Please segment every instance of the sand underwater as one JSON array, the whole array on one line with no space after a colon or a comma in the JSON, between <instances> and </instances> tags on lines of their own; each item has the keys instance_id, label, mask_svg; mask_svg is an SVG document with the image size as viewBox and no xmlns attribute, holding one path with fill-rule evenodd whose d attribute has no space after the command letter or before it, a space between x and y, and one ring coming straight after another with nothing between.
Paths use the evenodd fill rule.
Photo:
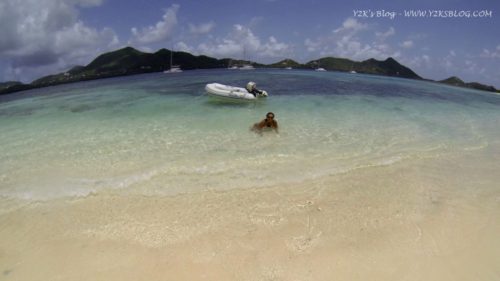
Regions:
<instances>
[{"instance_id":1,"label":"sand underwater","mask_svg":"<svg viewBox=\"0 0 500 281\"><path fill-rule=\"evenodd\" d=\"M365 75L308 71L262 70L246 71L212 70L208 71L188 71L170 76L150 74L57 86L1 97L0 105L0 280L446 280L500 280L500 129L500 95L425 82ZM203 92L204 84L212 82L241 85L252 79L271 94L268 99L257 103L229 104L211 101ZM260 136L249 131L250 125L262 119L269 110L275 113L280 126L280 133L267 132Z\"/></svg>"}]
</instances>

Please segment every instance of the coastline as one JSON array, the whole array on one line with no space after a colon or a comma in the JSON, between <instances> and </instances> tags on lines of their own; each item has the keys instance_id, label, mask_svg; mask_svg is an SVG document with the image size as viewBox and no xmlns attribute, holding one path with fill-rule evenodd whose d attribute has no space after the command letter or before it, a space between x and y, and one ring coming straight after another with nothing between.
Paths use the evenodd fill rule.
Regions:
<instances>
[{"instance_id":1,"label":"coastline","mask_svg":"<svg viewBox=\"0 0 500 281\"><path fill-rule=\"evenodd\" d=\"M329 71L349 73L363 74L419 80L448 85L461 88L497 93L500 91L493 86L474 82L465 82L455 76L442 80L437 80L422 78L412 70L390 57L384 60L369 59L362 61L354 61L345 58L325 57L313 60L303 64L287 59L271 64L263 64L255 62L228 58L219 59L202 55L198 56L183 52L175 52L165 49L161 49L154 53L144 53L129 46L121 49L98 55L89 65L75 67L65 72L41 77L27 84L15 81L0 82L0 96L23 91L73 83L142 74L153 73L162 73L167 70L169 66L158 62L166 62L172 53L181 57L178 63L182 64L184 70L226 69L232 61L241 64L246 64L256 68L265 69L284 69L289 66L302 70L315 70L319 64ZM152 64L151 57L155 58Z\"/></svg>"},{"instance_id":2,"label":"coastline","mask_svg":"<svg viewBox=\"0 0 500 281\"><path fill-rule=\"evenodd\" d=\"M34 203L0 215L0 263L3 276L9 280L47 280L56 277L62 280L303 280L329 280L333 277L340 280L492 280L500 274L496 265L500 260L500 243L496 236L500 231L497 181L490 173L494 172L494 157L483 158L487 151L472 151L459 155L428 159L413 159L393 165L363 168L355 172L324 177L298 184L245 190L204 191L172 196L147 196L114 192L100 193L77 199L61 199Z\"/></svg>"}]
</instances>

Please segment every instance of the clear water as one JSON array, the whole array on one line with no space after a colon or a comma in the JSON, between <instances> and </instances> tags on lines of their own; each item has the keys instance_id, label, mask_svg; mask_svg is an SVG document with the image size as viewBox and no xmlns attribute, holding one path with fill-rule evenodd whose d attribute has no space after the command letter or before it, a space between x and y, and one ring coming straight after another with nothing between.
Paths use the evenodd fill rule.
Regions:
<instances>
[{"instance_id":1,"label":"clear water","mask_svg":"<svg viewBox=\"0 0 500 281\"><path fill-rule=\"evenodd\" d=\"M213 189L249 188L301 182L342 173L355 173L357 169L372 166L398 165L404 160L441 157L475 151L487 151L500 161L500 95L451 87L434 83L366 75L328 72L268 70L243 71L211 70L207 71L188 71L176 74L150 74L57 86L2 97L0 101L0 196L5 199L45 200L56 198L80 196L111 190L149 195L162 195ZM204 84L213 82L242 86L251 80L257 82L259 87L268 91L270 97L255 103L222 103L213 101L204 92ZM248 127L262 119L268 111L274 112L279 123L281 133L267 132L261 136L250 131Z\"/></svg>"}]
</instances>

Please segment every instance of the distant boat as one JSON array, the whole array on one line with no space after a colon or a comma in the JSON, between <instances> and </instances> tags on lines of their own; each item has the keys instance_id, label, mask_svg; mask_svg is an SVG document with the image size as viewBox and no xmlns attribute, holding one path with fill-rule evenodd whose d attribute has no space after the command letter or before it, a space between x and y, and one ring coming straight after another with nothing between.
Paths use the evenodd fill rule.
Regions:
<instances>
[{"instance_id":1,"label":"distant boat","mask_svg":"<svg viewBox=\"0 0 500 281\"><path fill-rule=\"evenodd\" d=\"M249 63L241 65L238 69L243 70L252 70L256 69L250 64ZM246 48L244 45L243 50L243 58L246 62L246 55L247 57Z\"/></svg>"},{"instance_id":2,"label":"distant boat","mask_svg":"<svg viewBox=\"0 0 500 281\"><path fill-rule=\"evenodd\" d=\"M289 70L294 69L291 67L287 67L284 69Z\"/></svg>"},{"instance_id":3,"label":"distant boat","mask_svg":"<svg viewBox=\"0 0 500 281\"><path fill-rule=\"evenodd\" d=\"M182 72L182 68L181 70L180 65L174 65L172 64L173 60L173 51L174 50L170 51L170 68L169 70L165 70L164 73L177 73Z\"/></svg>"},{"instance_id":4,"label":"distant boat","mask_svg":"<svg viewBox=\"0 0 500 281\"><path fill-rule=\"evenodd\" d=\"M164 73L179 73L184 71L179 67L180 66L175 65L173 65L169 70L165 70Z\"/></svg>"},{"instance_id":5,"label":"distant boat","mask_svg":"<svg viewBox=\"0 0 500 281\"><path fill-rule=\"evenodd\" d=\"M354 61L351 65L351 71L349 71L349 73L354 74L358 73L353 69L355 68L354 65Z\"/></svg>"},{"instance_id":6,"label":"distant boat","mask_svg":"<svg viewBox=\"0 0 500 281\"><path fill-rule=\"evenodd\" d=\"M232 62L232 61L230 58L227 69L234 70L238 69L238 66L237 65L233 65Z\"/></svg>"},{"instance_id":7,"label":"distant boat","mask_svg":"<svg viewBox=\"0 0 500 281\"><path fill-rule=\"evenodd\" d=\"M246 65L242 65L242 66L238 68L241 70L251 70L255 69L252 65L248 64L244 64Z\"/></svg>"},{"instance_id":8,"label":"distant boat","mask_svg":"<svg viewBox=\"0 0 500 281\"><path fill-rule=\"evenodd\" d=\"M321 62L317 61L314 63L317 65L317 69L316 67L315 71L325 71L327 70L321 67L320 68L320 63Z\"/></svg>"}]
</instances>

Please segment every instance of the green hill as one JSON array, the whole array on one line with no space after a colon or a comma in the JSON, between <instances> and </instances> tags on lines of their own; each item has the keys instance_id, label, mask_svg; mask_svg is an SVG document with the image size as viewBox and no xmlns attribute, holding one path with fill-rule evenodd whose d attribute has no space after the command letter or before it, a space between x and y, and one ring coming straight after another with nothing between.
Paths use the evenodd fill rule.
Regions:
<instances>
[{"instance_id":1,"label":"green hill","mask_svg":"<svg viewBox=\"0 0 500 281\"><path fill-rule=\"evenodd\" d=\"M476 82L469 82L467 83L455 76L453 76L446 79L437 82L454 86L470 88L474 89L487 91L496 92L498 91L495 87L488 85L481 84Z\"/></svg>"},{"instance_id":2,"label":"green hill","mask_svg":"<svg viewBox=\"0 0 500 281\"><path fill-rule=\"evenodd\" d=\"M364 73L379 74L383 75L401 77L413 79L423 79L410 69L402 65L393 58L389 57L389 58L383 61L379 61L374 59L371 59L361 62L361 67L358 72Z\"/></svg>"},{"instance_id":3,"label":"green hill","mask_svg":"<svg viewBox=\"0 0 500 281\"><path fill-rule=\"evenodd\" d=\"M158 72L170 69L170 59L171 51L166 49L161 49L154 53L145 53L130 47L126 47L121 49L100 55L86 66L81 66L73 67L70 71L53 75L46 76L36 80L31 83L34 87L46 86L65 83L110 77L153 72ZM193 69L201 69L220 68L224 67L224 61L206 56L195 56L189 53L183 52L173 52L173 64L181 65L182 69L188 70Z\"/></svg>"},{"instance_id":4,"label":"green hill","mask_svg":"<svg viewBox=\"0 0 500 281\"><path fill-rule=\"evenodd\" d=\"M0 82L0 90L3 90L11 87L16 86L22 85L22 83L17 81L7 81L5 82Z\"/></svg>"},{"instance_id":5,"label":"green hill","mask_svg":"<svg viewBox=\"0 0 500 281\"><path fill-rule=\"evenodd\" d=\"M137 50L131 47L127 47L122 49L100 55L89 64L80 70L80 72L84 72L88 74L99 73L103 74L108 73L124 72L125 73L136 70L141 69L141 66L145 64L150 66L153 61L154 63L153 55L148 53L144 53Z\"/></svg>"},{"instance_id":6,"label":"green hill","mask_svg":"<svg viewBox=\"0 0 500 281\"><path fill-rule=\"evenodd\" d=\"M438 82L447 84L456 86L465 87L465 82L459 78L455 76L453 76L446 79L438 81Z\"/></svg>"},{"instance_id":7,"label":"green hill","mask_svg":"<svg viewBox=\"0 0 500 281\"><path fill-rule=\"evenodd\" d=\"M284 59L284 60L268 65L268 67L277 68L284 68L288 67L297 68L303 68L303 65L291 59Z\"/></svg>"},{"instance_id":8,"label":"green hill","mask_svg":"<svg viewBox=\"0 0 500 281\"><path fill-rule=\"evenodd\" d=\"M35 88L74 82L143 73L164 71L170 68L171 51L167 49L161 49L154 53L144 53L129 46L118 50L102 54L97 57L86 66L75 66L66 72L47 76L38 79L29 84L25 84L13 81L0 83L0 94L5 94ZM303 69L314 69L320 67L330 70L347 72L354 71L361 73L390 76L414 79L423 79L410 69L402 65L393 58L389 58L383 61L372 59L359 62L343 58L325 57L302 64L290 59L286 59L272 64L266 65L244 60L235 60L228 58L218 59L202 55L196 56L186 52L173 52L173 64L181 66L183 70L200 69L223 68L233 65L250 64L257 68L262 67L284 68L289 67ZM455 76L439 82L456 86L465 87L489 91L497 91L494 87L473 82L467 84Z\"/></svg>"},{"instance_id":9,"label":"green hill","mask_svg":"<svg viewBox=\"0 0 500 281\"><path fill-rule=\"evenodd\" d=\"M33 88L33 87L28 84L24 84L20 82L16 81L9 81L5 82L1 82L0 85L0 95L12 93L30 89Z\"/></svg>"},{"instance_id":10,"label":"green hill","mask_svg":"<svg viewBox=\"0 0 500 281\"><path fill-rule=\"evenodd\" d=\"M319 58L321 59L311 61L305 64L305 67L311 69L315 69L320 67L325 69L328 70L349 72L347 71L355 70L355 66L358 62L343 58L325 57L323 58Z\"/></svg>"},{"instance_id":11,"label":"green hill","mask_svg":"<svg viewBox=\"0 0 500 281\"><path fill-rule=\"evenodd\" d=\"M321 67L327 70L348 72L353 71L360 73L372 74L398 77L414 79L423 79L410 69L402 65L392 58L389 58L384 61L374 60L376 59L370 59L360 62L350 60L343 58L326 57L317 60L311 61L305 64L306 68L314 69L315 68Z\"/></svg>"}]
</instances>

